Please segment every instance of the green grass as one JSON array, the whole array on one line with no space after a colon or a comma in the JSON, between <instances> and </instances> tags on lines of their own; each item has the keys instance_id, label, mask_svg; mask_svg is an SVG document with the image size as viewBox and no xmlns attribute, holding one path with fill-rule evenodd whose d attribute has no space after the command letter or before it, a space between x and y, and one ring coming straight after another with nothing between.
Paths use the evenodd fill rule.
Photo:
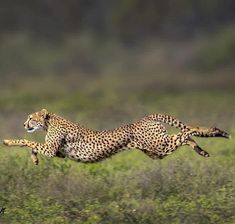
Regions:
<instances>
[{"instance_id":1,"label":"green grass","mask_svg":"<svg viewBox=\"0 0 235 224\"><path fill-rule=\"evenodd\" d=\"M234 163L235 159L234 148L235 143L234 139L230 140L218 139L201 139L199 144L210 153L211 157L207 159L199 156L188 147L183 147L165 159L155 161L150 159L142 153L136 150L123 152L97 164L80 164L73 161L40 157L40 166L34 166L31 161L29 151L22 148L11 148L1 147L0 156L1 160L0 167L1 172L0 181L1 187L0 206L6 207L6 213L0 217L1 223L106 223L214 223L234 223L235 219L234 212L235 198L234 184L235 168ZM231 134L235 135L235 129Z\"/></svg>"}]
</instances>

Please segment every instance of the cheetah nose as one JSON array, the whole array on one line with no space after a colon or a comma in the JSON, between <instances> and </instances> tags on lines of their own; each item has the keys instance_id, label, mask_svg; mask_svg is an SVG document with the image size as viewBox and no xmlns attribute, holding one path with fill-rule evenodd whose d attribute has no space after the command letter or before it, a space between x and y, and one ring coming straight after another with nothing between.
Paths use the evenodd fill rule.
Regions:
<instances>
[{"instance_id":1,"label":"cheetah nose","mask_svg":"<svg viewBox=\"0 0 235 224\"><path fill-rule=\"evenodd\" d=\"M25 128L26 124L26 123L24 123L23 125Z\"/></svg>"}]
</instances>

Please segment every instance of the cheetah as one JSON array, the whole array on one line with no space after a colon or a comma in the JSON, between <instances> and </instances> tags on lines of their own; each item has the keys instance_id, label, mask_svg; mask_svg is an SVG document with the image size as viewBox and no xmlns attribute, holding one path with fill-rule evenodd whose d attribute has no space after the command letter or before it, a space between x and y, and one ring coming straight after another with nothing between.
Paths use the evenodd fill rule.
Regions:
<instances>
[{"instance_id":1,"label":"cheetah","mask_svg":"<svg viewBox=\"0 0 235 224\"><path fill-rule=\"evenodd\" d=\"M32 151L31 156L34 163L38 164L39 161L37 157L37 153L50 157L58 157L63 158L67 157L70 159L81 162L96 162L106 158L125 149L139 149L151 158L154 159L161 159L174 152L179 146L188 145L198 154L205 157L209 157L209 154L200 147L192 138L192 136L207 137L220 137L229 138L229 134L217 128L192 127L185 124L173 117L166 115L158 114L148 115L133 123L111 130L97 131L85 128L77 124L71 122L53 113L49 112L45 109L42 110L29 115L24 125L26 131L31 133L37 130L41 129L46 131L45 143L40 143L24 139L14 140L4 140L3 143L8 146L23 146L31 148ZM165 127L162 123L170 125L181 130L176 134L168 134Z\"/></svg>"}]
</instances>

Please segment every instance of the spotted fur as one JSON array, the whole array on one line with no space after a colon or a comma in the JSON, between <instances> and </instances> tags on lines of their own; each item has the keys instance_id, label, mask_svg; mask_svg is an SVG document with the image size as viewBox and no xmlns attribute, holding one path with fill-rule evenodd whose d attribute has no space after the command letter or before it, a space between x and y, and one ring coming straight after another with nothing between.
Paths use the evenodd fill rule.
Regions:
<instances>
[{"instance_id":1,"label":"spotted fur","mask_svg":"<svg viewBox=\"0 0 235 224\"><path fill-rule=\"evenodd\" d=\"M31 157L35 164L38 164L37 154L39 153L51 157L67 157L70 159L83 162L95 162L106 158L125 149L138 149L142 151L147 155L153 159L161 159L175 151L179 146L186 145L190 146L200 155L208 158L209 154L198 146L191 136L208 137L222 137L229 138L228 134L216 128L205 128L197 127L193 128L170 116L158 114L146 116L138 121L112 130L95 131L90 129L85 128L77 124L71 122L53 113L49 113L46 109L43 109L30 115L24 124L25 128L28 132L33 132L39 129L44 129L47 133L45 139L45 143L40 143L24 139L16 140L4 140L4 144L10 146L25 146L32 149L32 153ZM180 133L169 135L162 123L168 124L176 128L180 129Z\"/></svg>"}]
</instances>

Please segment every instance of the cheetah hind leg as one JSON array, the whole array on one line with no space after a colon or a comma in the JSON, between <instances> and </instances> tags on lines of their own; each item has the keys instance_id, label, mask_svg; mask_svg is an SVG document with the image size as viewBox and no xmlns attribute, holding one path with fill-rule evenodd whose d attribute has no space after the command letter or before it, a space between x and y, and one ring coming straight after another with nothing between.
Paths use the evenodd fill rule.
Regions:
<instances>
[{"instance_id":1,"label":"cheetah hind leg","mask_svg":"<svg viewBox=\"0 0 235 224\"><path fill-rule=\"evenodd\" d=\"M209 157L209 153L202 149L193 139L189 138L186 144L187 145L191 146L195 152L204 157Z\"/></svg>"},{"instance_id":2,"label":"cheetah hind leg","mask_svg":"<svg viewBox=\"0 0 235 224\"><path fill-rule=\"evenodd\" d=\"M201 127L189 127L190 131L191 132L193 136L202 137L221 137L229 139L231 136L226 132L219 129L215 127L211 128Z\"/></svg>"}]
</instances>

